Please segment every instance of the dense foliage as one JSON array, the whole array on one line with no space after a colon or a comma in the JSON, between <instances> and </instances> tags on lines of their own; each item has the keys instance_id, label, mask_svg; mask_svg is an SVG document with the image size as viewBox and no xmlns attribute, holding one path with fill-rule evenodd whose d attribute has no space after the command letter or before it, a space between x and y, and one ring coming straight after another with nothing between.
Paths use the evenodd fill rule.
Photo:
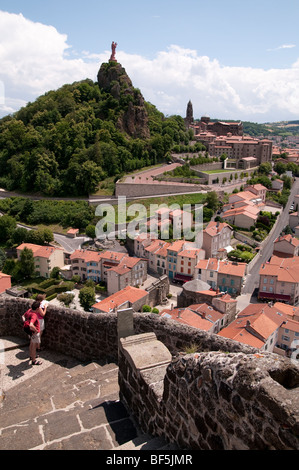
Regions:
<instances>
[{"instance_id":1,"label":"dense foliage","mask_svg":"<svg viewBox=\"0 0 299 470\"><path fill-rule=\"evenodd\" d=\"M0 186L8 190L17 190L26 193L41 193L48 196L76 196L92 194L96 191L99 183L109 177L118 177L124 173L163 161L172 147L183 142L187 145L191 135L186 131L183 118L176 116L167 118L148 102L145 105L149 120L148 124L151 137L147 139L133 138L120 129L118 122L131 97L123 93L117 99L111 94L89 79L64 86L56 91L51 91L40 97L34 102L28 104L12 116L7 116L0 121Z\"/></svg>"},{"instance_id":2,"label":"dense foliage","mask_svg":"<svg viewBox=\"0 0 299 470\"><path fill-rule=\"evenodd\" d=\"M41 224L49 225L54 224L58 224L64 227L86 228L92 221L94 217L94 208L84 201L74 201L40 200L34 201L30 199L19 197L13 197L0 200L0 210L6 213L7 216L23 223L28 224L33 226ZM1 217L0 220L0 221L5 217Z\"/></svg>"}]
</instances>

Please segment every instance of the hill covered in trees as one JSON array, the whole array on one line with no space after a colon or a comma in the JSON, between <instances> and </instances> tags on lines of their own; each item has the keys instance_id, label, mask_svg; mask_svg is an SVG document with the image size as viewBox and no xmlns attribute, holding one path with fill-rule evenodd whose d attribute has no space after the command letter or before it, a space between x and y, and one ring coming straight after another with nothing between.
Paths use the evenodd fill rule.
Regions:
<instances>
[{"instance_id":1,"label":"hill covered in trees","mask_svg":"<svg viewBox=\"0 0 299 470\"><path fill-rule=\"evenodd\" d=\"M119 178L125 173L164 161L173 146L182 142L187 144L192 136L185 128L184 121L179 115L167 118L152 105L144 100L140 90L134 88L130 79L120 64L110 62L101 65L96 83L89 79L65 85L56 91L50 91L33 102L28 104L13 115L7 116L0 120L0 187L25 193L40 193L47 196L83 196L94 193L102 181L109 177Z\"/></svg>"},{"instance_id":2,"label":"hill covered in trees","mask_svg":"<svg viewBox=\"0 0 299 470\"><path fill-rule=\"evenodd\" d=\"M271 134L284 136L291 135L299 135L299 121L285 121L269 123L256 123L248 121L242 121L244 134L249 135L253 137L263 136L265 137L271 135ZM228 119L211 119L211 122L221 121L225 122ZM231 122L238 122L240 121L228 120Z\"/></svg>"}]
</instances>

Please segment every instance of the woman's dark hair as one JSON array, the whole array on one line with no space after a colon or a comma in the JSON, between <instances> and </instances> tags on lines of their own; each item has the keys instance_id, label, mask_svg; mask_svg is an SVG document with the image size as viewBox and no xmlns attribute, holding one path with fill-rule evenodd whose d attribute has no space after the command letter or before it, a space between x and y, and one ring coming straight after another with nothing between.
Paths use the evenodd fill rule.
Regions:
<instances>
[{"instance_id":1,"label":"woman's dark hair","mask_svg":"<svg viewBox=\"0 0 299 470\"><path fill-rule=\"evenodd\" d=\"M35 311L36 310L40 307L40 302L38 301L34 301L31 307L31 309Z\"/></svg>"}]
</instances>

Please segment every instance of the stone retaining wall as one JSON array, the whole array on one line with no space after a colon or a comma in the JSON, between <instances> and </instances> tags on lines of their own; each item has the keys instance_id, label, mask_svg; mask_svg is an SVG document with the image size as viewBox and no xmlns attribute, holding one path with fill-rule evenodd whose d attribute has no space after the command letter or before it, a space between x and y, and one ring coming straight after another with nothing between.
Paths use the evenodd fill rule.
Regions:
<instances>
[{"instance_id":1,"label":"stone retaining wall","mask_svg":"<svg viewBox=\"0 0 299 470\"><path fill-rule=\"evenodd\" d=\"M161 183L155 184L147 183L149 184L127 183L116 183L115 195L118 196L135 197L154 196L158 195L191 192L191 193L200 192L201 188L197 185L187 184L188 185L165 184ZM205 187L205 191L210 188Z\"/></svg>"}]
</instances>

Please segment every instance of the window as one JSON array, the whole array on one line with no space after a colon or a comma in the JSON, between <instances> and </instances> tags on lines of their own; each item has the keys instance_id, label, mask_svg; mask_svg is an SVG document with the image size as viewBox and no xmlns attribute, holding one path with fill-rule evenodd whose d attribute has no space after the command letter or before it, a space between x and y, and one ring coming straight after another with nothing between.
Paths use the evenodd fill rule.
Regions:
<instances>
[{"instance_id":1,"label":"window","mask_svg":"<svg viewBox=\"0 0 299 470\"><path fill-rule=\"evenodd\" d=\"M263 278L265 279L263 281L265 285L267 282L267 278Z\"/></svg>"},{"instance_id":2,"label":"window","mask_svg":"<svg viewBox=\"0 0 299 470\"><path fill-rule=\"evenodd\" d=\"M270 284L274 284L274 279L270 279Z\"/></svg>"}]
</instances>

